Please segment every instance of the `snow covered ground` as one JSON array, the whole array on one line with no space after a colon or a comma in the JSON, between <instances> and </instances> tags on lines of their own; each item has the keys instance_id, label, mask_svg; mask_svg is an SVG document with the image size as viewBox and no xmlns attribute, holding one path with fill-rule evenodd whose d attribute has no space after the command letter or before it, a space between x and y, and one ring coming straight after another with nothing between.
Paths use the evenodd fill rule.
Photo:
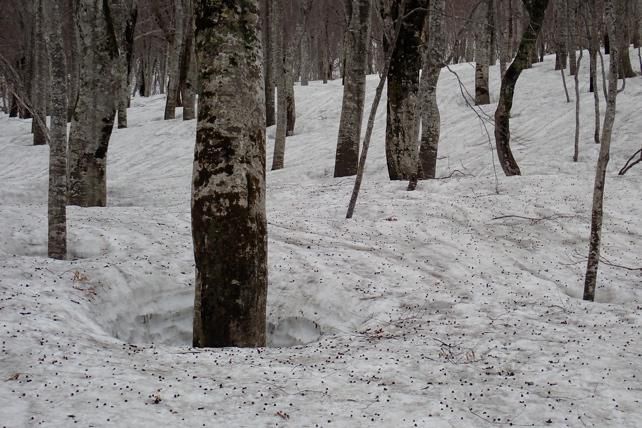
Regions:
<instances>
[{"instance_id":1,"label":"snow covered ground","mask_svg":"<svg viewBox=\"0 0 642 428\"><path fill-rule=\"evenodd\" d=\"M199 426L362 426L413 427L558 426L638 427L642 418L642 272L601 264L596 304L581 301L589 228L593 178L598 148L592 141L592 96L586 91L587 67L582 65L582 137L579 163L572 163L574 103L565 103L560 76L550 58L525 73L518 84L512 124L513 147L524 176L505 178L498 168L497 194L492 155L484 126L462 98L455 76L444 70L438 89L443 124L438 175L453 178L421 183L416 192L406 192L406 183L388 181L383 146L386 107L380 108L362 192L353 220L344 219L353 178L333 179L332 172L341 100L340 81L296 88L297 134L287 140L286 169L268 174L270 348L203 350L190 348L194 274L189 211L191 170L195 122L162 121L164 98L134 99L127 130L115 130L109 150L108 208L68 208L70 261L46 259L47 148L30 146L30 122L0 116L0 426L98 427ZM611 264L642 267L642 167L635 167L624 177L615 175L629 156L640 147L642 78L630 79L619 98L606 194L603 254ZM452 67L472 92L474 67L467 63ZM368 109L378 79L368 78ZM498 91L498 70L491 69L494 100ZM267 165L271 165L274 130L270 128ZM482 117L495 111L492 105L482 109Z\"/></svg>"}]
</instances>

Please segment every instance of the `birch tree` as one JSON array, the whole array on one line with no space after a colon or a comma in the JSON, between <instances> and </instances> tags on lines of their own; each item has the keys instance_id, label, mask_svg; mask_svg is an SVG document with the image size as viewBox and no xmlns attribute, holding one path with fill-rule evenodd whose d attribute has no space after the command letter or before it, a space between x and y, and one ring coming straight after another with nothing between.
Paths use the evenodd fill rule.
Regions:
<instances>
[{"instance_id":1,"label":"birch tree","mask_svg":"<svg viewBox=\"0 0 642 428\"><path fill-rule=\"evenodd\" d=\"M342 106L335 160L334 177L342 177L356 174L358 162L359 147L365 99L366 83L367 45L370 38L369 30L370 16L370 0L345 0L350 21L346 36L346 54L345 75Z\"/></svg>"},{"instance_id":2,"label":"birch tree","mask_svg":"<svg viewBox=\"0 0 642 428\"><path fill-rule=\"evenodd\" d=\"M607 168L609 159L612 131L615 119L617 92L619 43L613 43L610 48L610 59L608 85L608 96L603 128L599 155L594 184L589 251L585 280L583 298L590 301L594 301L600 255L601 236L603 216L603 202ZM608 35L611 40L617 40L617 24L615 0L604 0L605 14Z\"/></svg>"},{"instance_id":3,"label":"birch tree","mask_svg":"<svg viewBox=\"0 0 642 428\"><path fill-rule=\"evenodd\" d=\"M192 225L196 273L193 343L195 347L261 347L266 345L267 243L267 229L265 201L265 106L262 70L262 50L258 28L258 0L196 0L196 47L202 91L199 102L192 191Z\"/></svg>"}]
</instances>

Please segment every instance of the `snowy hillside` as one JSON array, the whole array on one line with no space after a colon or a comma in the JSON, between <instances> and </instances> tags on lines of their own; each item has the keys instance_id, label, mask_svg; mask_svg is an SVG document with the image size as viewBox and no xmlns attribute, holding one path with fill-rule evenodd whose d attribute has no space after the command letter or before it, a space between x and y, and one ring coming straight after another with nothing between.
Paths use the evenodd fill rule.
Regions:
<instances>
[{"instance_id":1,"label":"snowy hillside","mask_svg":"<svg viewBox=\"0 0 642 428\"><path fill-rule=\"evenodd\" d=\"M498 185L494 175L494 159L484 126L462 97L455 76L444 69L439 85L442 131L438 176L450 178L420 183L416 192L406 192L407 183L388 181L384 153L385 105L380 108L361 194L353 220L344 219L353 179L332 177L342 89L339 81L296 88L297 134L287 140L284 170L268 174L269 270L268 318L271 324L269 349L190 349L194 274L190 226L190 190L195 121L163 121L164 98L133 99L128 129L115 130L109 147L108 208L68 208L70 261L46 258L48 148L31 146L30 121L0 117L0 426L228 427L290 426L482 427L495 425L637 427L642 419L642 271L616 267L642 268L642 166L620 177L616 172L640 145L642 78L629 79L618 106L606 192L603 254L607 262L600 265L596 303L581 301L588 242L593 179L598 150L592 139L593 97L587 93L588 67L582 64L582 134L579 163L572 163L575 103L566 103L560 78L551 58L524 73L518 85L512 121L513 150L524 176L505 178L497 164ZM473 65L451 67L473 92ZM367 105L369 109L378 77L369 76ZM493 101L498 94L498 70L491 68ZM271 164L274 130L270 127L267 165ZM493 115L495 104L482 109L480 116Z\"/></svg>"}]
</instances>

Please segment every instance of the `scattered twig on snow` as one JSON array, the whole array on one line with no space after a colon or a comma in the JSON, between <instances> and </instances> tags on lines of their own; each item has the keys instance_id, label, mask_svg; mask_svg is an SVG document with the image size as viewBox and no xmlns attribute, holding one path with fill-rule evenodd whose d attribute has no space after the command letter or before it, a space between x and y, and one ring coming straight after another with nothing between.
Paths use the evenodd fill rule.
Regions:
<instances>
[{"instance_id":1,"label":"scattered twig on snow","mask_svg":"<svg viewBox=\"0 0 642 428\"><path fill-rule=\"evenodd\" d=\"M505 215L492 218L492 220L497 220L509 218L515 218L527 220L531 221L533 224L538 223L545 220L553 220L563 218L571 218L578 217L575 215L568 215L554 214L554 215L537 218L517 215Z\"/></svg>"}]
</instances>

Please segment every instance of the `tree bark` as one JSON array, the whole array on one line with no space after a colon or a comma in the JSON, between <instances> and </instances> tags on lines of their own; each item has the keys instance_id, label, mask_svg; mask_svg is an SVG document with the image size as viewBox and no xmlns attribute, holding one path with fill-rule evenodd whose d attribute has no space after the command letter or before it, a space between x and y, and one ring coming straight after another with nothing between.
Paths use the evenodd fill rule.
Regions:
<instances>
[{"instance_id":1,"label":"tree bark","mask_svg":"<svg viewBox=\"0 0 642 428\"><path fill-rule=\"evenodd\" d=\"M351 3L351 11L350 22L346 36L346 59L342 106L335 160L334 177L341 177L354 175L357 171L360 138L365 100L366 84L367 46L369 39L370 9L370 0L345 0Z\"/></svg>"},{"instance_id":2,"label":"tree bark","mask_svg":"<svg viewBox=\"0 0 642 428\"><path fill-rule=\"evenodd\" d=\"M393 180L408 180L416 174L418 155L418 123L417 104L419 85L419 74L421 63L421 37L427 9L427 0L408 0L407 9L413 13L403 20L401 30L395 46L387 46L384 40L384 50L391 51L392 56L387 85L387 114L385 147L389 178ZM398 3L394 3L392 7L392 15L396 20L399 16Z\"/></svg>"},{"instance_id":3,"label":"tree bark","mask_svg":"<svg viewBox=\"0 0 642 428\"><path fill-rule=\"evenodd\" d=\"M266 107L266 124L268 127L276 124L275 107L275 89L273 71L274 71L273 46L273 19L272 0L261 0L263 15L262 38L263 42L264 62L264 79Z\"/></svg>"},{"instance_id":4,"label":"tree bark","mask_svg":"<svg viewBox=\"0 0 642 428\"><path fill-rule=\"evenodd\" d=\"M46 8L47 26L46 37L51 69L51 88L52 104L49 149L48 217L48 256L55 259L65 259L67 252L66 223L67 185L66 157L67 141L67 117L68 113L67 100L67 74L66 57L62 33L63 15L58 1L46 1Z\"/></svg>"},{"instance_id":5,"label":"tree bark","mask_svg":"<svg viewBox=\"0 0 642 428\"><path fill-rule=\"evenodd\" d=\"M576 113L575 122L575 131L574 150L573 161L577 162L579 158L579 150L580 128L580 101L579 78L579 73L582 59L583 55L583 50L580 49L579 55L576 60L574 80L575 88ZM573 45L572 50L576 49Z\"/></svg>"},{"instance_id":6,"label":"tree bark","mask_svg":"<svg viewBox=\"0 0 642 428\"><path fill-rule=\"evenodd\" d=\"M428 37L426 49L424 50L422 64L423 63L420 86L421 120L422 126L417 177L421 179L430 179L435 178L436 172L438 149L440 134L440 113L437 101L437 85L444 60L446 48L446 36L443 26L443 17L445 13L445 0L431 0L429 5L428 24Z\"/></svg>"},{"instance_id":7,"label":"tree bark","mask_svg":"<svg viewBox=\"0 0 642 428\"><path fill-rule=\"evenodd\" d=\"M194 7L193 2L196 0L186 0L187 11L185 22L185 39L181 73L183 74L183 85L182 89L183 99L183 120L191 120L195 119L195 111L197 78L195 45L194 38Z\"/></svg>"},{"instance_id":8,"label":"tree bark","mask_svg":"<svg viewBox=\"0 0 642 428\"><path fill-rule=\"evenodd\" d=\"M118 128L127 128L127 109L129 105L132 70L132 65L134 50L134 35L137 18L137 8L133 0L126 0L118 2L114 2L113 13L116 19L114 24L117 33L120 37L118 41L119 47L118 72L117 72L120 82L118 101L118 111L117 116Z\"/></svg>"},{"instance_id":9,"label":"tree bark","mask_svg":"<svg viewBox=\"0 0 642 428\"><path fill-rule=\"evenodd\" d=\"M486 0L480 10L484 15L482 19L478 34L479 47L476 55L475 90L475 105L485 105L490 104L489 79L489 68L491 52L492 24L492 16L493 12L492 5L492 1Z\"/></svg>"},{"instance_id":10,"label":"tree bark","mask_svg":"<svg viewBox=\"0 0 642 428\"><path fill-rule=\"evenodd\" d=\"M43 145L47 144L46 114L48 97L47 90L47 84L49 80L49 69L47 49L45 42L45 34L43 22L43 0L34 0L34 9L35 15L34 19L33 44L34 49L33 54L33 75L31 97L31 108L34 116L32 121L33 139L33 145Z\"/></svg>"},{"instance_id":11,"label":"tree bark","mask_svg":"<svg viewBox=\"0 0 642 428\"><path fill-rule=\"evenodd\" d=\"M507 70L502 79L499 102L495 115L495 135L497 154L504 173L508 176L521 175L519 167L513 156L510 146L510 117L513 101L515 86L521 73L526 67L530 51L534 47L541 29L549 0L533 0L529 2L524 0L524 5L530 17L530 22L525 28L516 57Z\"/></svg>"},{"instance_id":12,"label":"tree bark","mask_svg":"<svg viewBox=\"0 0 642 428\"><path fill-rule=\"evenodd\" d=\"M93 206L105 206L107 201L106 179L107 152L116 113L116 96L119 86L117 75L118 47L111 12L111 1L77 0L78 4L76 20L78 24L81 68L78 102L73 114L68 148L69 188L69 204L86 207Z\"/></svg>"},{"instance_id":13,"label":"tree bark","mask_svg":"<svg viewBox=\"0 0 642 428\"><path fill-rule=\"evenodd\" d=\"M284 168L284 161L287 130L287 90L285 54L284 49L285 38L281 26L283 15L283 0L273 0L273 24L275 29L273 41L274 45L274 76L277 89L277 116L276 131L274 149L272 164L272 171Z\"/></svg>"},{"instance_id":14,"label":"tree bark","mask_svg":"<svg viewBox=\"0 0 642 428\"><path fill-rule=\"evenodd\" d=\"M196 283L193 340L194 347L262 347L266 345L267 250L267 228L265 198L265 106L262 70L262 49L257 27L258 9L256 0L198 0L196 10L196 46L202 90L199 102L192 194L192 224L196 272Z\"/></svg>"},{"instance_id":15,"label":"tree bark","mask_svg":"<svg viewBox=\"0 0 642 428\"><path fill-rule=\"evenodd\" d=\"M610 50L609 83L608 97L602 134L600 151L596 171L594 186L590 241L583 296L584 300L594 301L600 254L602 219L603 215L603 203L606 173L609 158L612 130L615 118L616 108L618 70L618 59L619 47L617 43L613 43ZM612 40L617 40L617 32L616 11L613 3L618 0L605 0L605 14L608 34Z\"/></svg>"},{"instance_id":16,"label":"tree bark","mask_svg":"<svg viewBox=\"0 0 642 428\"><path fill-rule=\"evenodd\" d=\"M180 72L181 58L183 51L184 31L184 19L183 0L174 0L174 7L175 27L170 39L168 57L168 73L169 77L168 82L166 103L164 117L165 120L175 119L175 111L177 106L180 87ZM164 80L160 82L164 85Z\"/></svg>"}]
</instances>

